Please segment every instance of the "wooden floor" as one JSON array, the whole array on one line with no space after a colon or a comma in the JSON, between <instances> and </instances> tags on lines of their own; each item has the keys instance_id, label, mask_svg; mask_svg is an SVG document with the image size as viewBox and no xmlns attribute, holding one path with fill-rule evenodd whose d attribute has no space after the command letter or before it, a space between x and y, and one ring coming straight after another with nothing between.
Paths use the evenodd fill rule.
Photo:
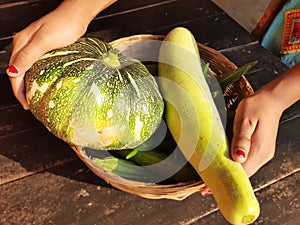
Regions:
<instances>
[{"instance_id":1,"label":"wooden floor","mask_svg":"<svg viewBox=\"0 0 300 225\"><path fill-rule=\"evenodd\" d=\"M118 190L92 173L76 155L71 148L48 132L29 112L23 110L13 96L5 71L9 58L11 41L13 33L23 28L29 23L54 8L60 1L33 0L21 1L5 0L0 3L0 149L0 224L63 224L87 224L150 225L162 224L167 225L210 224L215 225L228 224L220 213L212 196L202 197L198 192L181 201L167 200L151 200ZM175 26L185 26L191 30L198 41L221 52L238 66L256 60L260 62L246 75L255 91L288 69L277 58L260 46L256 39L241 27L218 7L208 0L147 0L139 1L121 0L102 13L91 23L87 33L106 41L136 34L165 34ZM298 102L285 111L281 119L277 142L275 157L251 178L252 183L261 206L261 214L255 224L278 225L298 225L300 220L300 141L299 137L300 119L300 108Z\"/></svg>"},{"instance_id":2,"label":"wooden floor","mask_svg":"<svg viewBox=\"0 0 300 225\"><path fill-rule=\"evenodd\" d=\"M212 0L212 2L213 2L221 8L228 14L236 21L245 29L249 32L251 33L257 24L264 14L268 6L272 0L261 0L258 5L256 0L252 0L244 1L242 5L240 0Z\"/></svg>"}]
</instances>

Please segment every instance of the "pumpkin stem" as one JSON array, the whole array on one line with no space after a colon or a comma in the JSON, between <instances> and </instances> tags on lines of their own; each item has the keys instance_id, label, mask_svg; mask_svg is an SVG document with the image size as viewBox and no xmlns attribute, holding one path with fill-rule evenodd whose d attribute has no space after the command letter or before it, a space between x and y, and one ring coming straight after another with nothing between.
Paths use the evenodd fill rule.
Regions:
<instances>
[{"instance_id":1,"label":"pumpkin stem","mask_svg":"<svg viewBox=\"0 0 300 225\"><path fill-rule=\"evenodd\" d=\"M120 67L121 64L120 63L118 59L118 56L115 54L111 52L108 53L104 55L103 56L103 62L109 66L114 68L119 67Z\"/></svg>"}]
</instances>

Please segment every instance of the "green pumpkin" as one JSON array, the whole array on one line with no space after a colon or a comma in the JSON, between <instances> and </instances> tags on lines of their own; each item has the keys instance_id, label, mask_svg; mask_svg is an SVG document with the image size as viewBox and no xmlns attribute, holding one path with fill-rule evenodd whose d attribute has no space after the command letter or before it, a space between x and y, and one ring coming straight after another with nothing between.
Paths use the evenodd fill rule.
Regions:
<instances>
[{"instance_id":1,"label":"green pumpkin","mask_svg":"<svg viewBox=\"0 0 300 225\"><path fill-rule=\"evenodd\" d=\"M124 56L119 50L115 49L108 43L92 38L82 38L73 44L67 47L52 51L46 54L30 68L25 77L26 95L31 112L40 121L55 135L71 145L107 150L112 149L127 149L134 148L146 141L154 132L160 124L164 108L163 101L154 78L142 63L134 59Z\"/></svg>"}]
</instances>

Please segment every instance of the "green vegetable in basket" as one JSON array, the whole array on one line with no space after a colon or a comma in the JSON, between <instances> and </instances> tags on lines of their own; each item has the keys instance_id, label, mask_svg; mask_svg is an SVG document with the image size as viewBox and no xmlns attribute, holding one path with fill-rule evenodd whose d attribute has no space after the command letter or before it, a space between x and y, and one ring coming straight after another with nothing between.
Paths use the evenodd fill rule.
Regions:
<instances>
[{"instance_id":1,"label":"green vegetable in basket","mask_svg":"<svg viewBox=\"0 0 300 225\"><path fill-rule=\"evenodd\" d=\"M134 163L124 159L118 158L111 156L112 157L98 158L93 158L92 161L98 166L117 175L126 179L135 180L133 181L151 182L150 178L153 176L147 169L137 165Z\"/></svg>"},{"instance_id":2,"label":"green vegetable in basket","mask_svg":"<svg viewBox=\"0 0 300 225\"><path fill-rule=\"evenodd\" d=\"M114 156L111 151L105 151L107 150L100 151L96 149L87 148L83 148L82 153L82 155L86 158L90 159L94 164L94 165L112 173L125 179L136 181L145 182L149 182L153 183L153 179L152 181L153 174L147 170L147 169L136 164L135 163L119 157ZM119 150L115 152L123 151L124 150Z\"/></svg>"},{"instance_id":3,"label":"green vegetable in basket","mask_svg":"<svg viewBox=\"0 0 300 225\"><path fill-rule=\"evenodd\" d=\"M183 153L195 169L206 184L211 190L221 212L228 221L233 224L248 224L253 222L257 219L260 210L259 205L250 182L241 165L235 162L230 158L229 147L223 126L217 109L206 81L203 75L200 60L199 53L196 42L190 31L185 28L175 28L166 37L164 42L162 43L159 55L159 67L160 85L166 104L165 116L167 124L173 136Z\"/></svg>"},{"instance_id":4,"label":"green vegetable in basket","mask_svg":"<svg viewBox=\"0 0 300 225\"><path fill-rule=\"evenodd\" d=\"M134 148L146 141L154 132L160 124L164 106L156 81L145 66L140 62L134 59L126 57L107 43L93 38L82 38L70 46L52 51L46 54L30 68L25 77L26 89L26 95L31 112L55 135L71 145L101 149L127 149Z\"/></svg>"},{"instance_id":5,"label":"green vegetable in basket","mask_svg":"<svg viewBox=\"0 0 300 225\"><path fill-rule=\"evenodd\" d=\"M129 160L146 169L152 173L153 178L157 183L160 182L170 183L179 182L189 182L196 181L200 180L199 176L190 164L180 155L175 152L171 154L167 154L161 151L157 150L150 150L148 151L137 151ZM129 150L123 150L121 151L116 151L115 154L125 158L132 152ZM167 148L170 146L166 146Z\"/></svg>"},{"instance_id":6,"label":"green vegetable in basket","mask_svg":"<svg viewBox=\"0 0 300 225\"><path fill-rule=\"evenodd\" d=\"M226 74L218 79L219 84L222 90L224 91L226 87L227 87L231 84L235 82L244 74L248 71L255 65L256 65L258 61L255 61L248 63L238 68L238 69L231 72L227 74Z\"/></svg>"}]
</instances>

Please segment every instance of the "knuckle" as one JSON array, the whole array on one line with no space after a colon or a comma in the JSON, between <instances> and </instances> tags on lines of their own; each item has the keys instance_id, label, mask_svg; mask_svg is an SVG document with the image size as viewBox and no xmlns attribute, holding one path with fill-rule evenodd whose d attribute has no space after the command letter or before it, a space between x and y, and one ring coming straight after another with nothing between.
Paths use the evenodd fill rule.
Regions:
<instances>
[{"instance_id":1,"label":"knuckle","mask_svg":"<svg viewBox=\"0 0 300 225\"><path fill-rule=\"evenodd\" d=\"M267 152L269 153L265 155L267 156L265 157L267 161L269 161L273 159L275 155L275 152Z\"/></svg>"},{"instance_id":2,"label":"knuckle","mask_svg":"<svg viewBox=\"0 0 300 225\"><path fill-rule=\"evenodd\" d=\"M42 30L36 35L35 40L38 40L39 46L38 46L41 52L46 52L55 48L57 48L65 46L62 40L60 38L62 37L57 38L56 36L51 33L50 33L46 30Z\"/></svg>"},{"instance_id":3,"label":"knuckle","mask_svg":"<svg viewBox=\"0 0 300 225\"><path fill-rule=\"evenodd\" d=\"M246 136L238 136L237 138L237 142L242 143L249 143L251 140L252 139Z\"/></svg>"},{"instance_id":4,"label":"knuckle","mask_svg":"<svg viewBox=\"0 0 300 225\"><path fill-rule=\"evenodd\" d=\"M254 122L250 119L248 118L244 118L241 122L241 126L245 129L250 129L254 126Z\"/></svg>"},{"instance_id":5,"label":"knuckle","mask_svg":"<svg viewBox=\"0 0 300 225\"><path fill-rule=\"evenodd\" d=\"M46 31L40 31L36 37L35 39L36 39L44 46L42 47L46 47L50 45L51 44L53 44L52 38L51 37L49 33L48 35Z\"/></svg>"},{"instance_id":6,"label":"knuckle","mask_svg":"<svg viewBox=\"0 0 300 225\"><path fill-rule=\"evenodd\" d=\"M250 147L251 141L251 139L247 137L243 136L237 136L234 141L234 145L233 147L234 151L236 149L242 149L246 151L248 151Z\"/></svg>"},{"instance_id":7,"label":"knuckle","mask_svg":"<svg viewBox=\"0 0 300 225\"><path fill-rule=\"evenodd\" d=\"M23 41L23 36L22 32L17 32L19 33L14 34L12 43L14 47L18 42L20 42L22 39Z\"/></svg>"},{"instance_id":8,"label":"knuckle","mask_svg":"<svg viewBox=\"0 0 300 225\"><path fill-rule=\"evenodd\" d=\"M14 42L18 40L19 39L20 39L21 34L22 33L18 32L14 34L13 39Z\"/></svg>"},{"instance_id":9,"label":"knuckle","mask_svg":"<svg viewBox=\"0 0 300 225\"><path fill-rule=\"evenodd\" d=\"M257 148L258 154L261 161L261 164L264 164L268 162L274 158L275 154L275 147L273 148L269 148L261 146L262 147Z\"/></svg>"},{"instance_id":10,"label":"knuckle","mask_svg":"<svg viewBox=\"0 0 300 225\"><path fill-rule=\"evenodd\" d=\"M28 61L29 57L29 54L26 48L18 52L16 59L16 61L20 62L24 62Z\"/></svg>"}]
</instances>

